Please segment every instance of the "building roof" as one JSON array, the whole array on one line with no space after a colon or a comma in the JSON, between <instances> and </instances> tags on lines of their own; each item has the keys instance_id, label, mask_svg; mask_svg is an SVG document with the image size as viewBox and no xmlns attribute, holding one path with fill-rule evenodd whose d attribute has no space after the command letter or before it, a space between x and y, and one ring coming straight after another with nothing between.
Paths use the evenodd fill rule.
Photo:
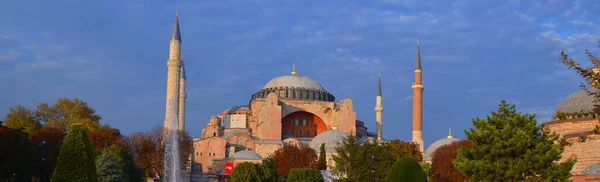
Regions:
<instances>
[{"instance_id":1,"label":"building roof","mask_svg":"<svg viewBox=\"0 0 600 182\"><path fill-rule=\"evenodd\" d=\"M318 90L325 91L324 87L318 82L309 77L303 75L297 74L287 74L285 75L279 76L274 78L267 83L263 88L264 89L270 88L287 87L305 88L306 89Z\"/></svg>"},{"instance_id":2,"label":"building roof","mask_svg":"<svg viewBox=\"0 0 600 182\"><path fill-rule=\"evenodd\" d=\"M558 113L558 111L568 113L580 112L581 110L588 111L592 111L594 107L594 97L588 94L586 90L584 90L580 89L570 95L565 99L561 102L556 110ZM599 92L600 90L596 89L597 88L590 87L589 90L593 92Z\"/></svg>"},{"instance_id":3,"label":"building roof","mask_svg":"<svg viewBox=\"0 0 600 182\"><path fill-rule=\"evenodd\" d=\"M321 144L324 143L325 145L325 152L328 153L336 153L335 149L345 138L349 136L349 134L343 131L339 130L330 130L319 134L319 135L313 138L309 145L311 148L318 152L320 149Z\"/></svg>"},{"instance_id":4,"label":"building roof","mask_svg":"<svg viewBox=\"0 0 600 182\"><path fill-rule=\"evenodd\" d=\"M257 153L249 150L243 150L238 152L237 152L230 157L230 158L235 159L245 159L256 160L260 160L264 159Z\"/></svg>"},{"instance_id":5,"label":"building roof","mask_svg":"<svg viewBox=\"0 0 600 182\"><path fill-rule=\"evenodd\" d=\"M421 66L420 51L420 40L417 40L417 45L416 43L417 48L416 53L416 61L415 70L421 70Z\"/></svg>"},{"instance_id":6,"label":"building roof","mask_svg":"<svg viewBox=\"0 0 600 182\"><path fill-rule=\"evenodd\" d=\"M600 175L600 163L595 163L597 164L593 164L587 167L583 170L581 174L584 175Z\"/></svg>"},{"instance_id":7,"label":"building roof","mask_svg":"<svg viewBox=\"0 0 600 182\"><path fill-rule=\"evenodd\" d=\"M446 145L456 141L460 141L458 139L454 139L451 133L451 128L449 131L449 135L445 138L437 141L430 145L424 153L423 156L423 160L426 161L431 161L433 156L433 154L435 151L435 150L444 145Z\"/></svg>"}]
</instances>

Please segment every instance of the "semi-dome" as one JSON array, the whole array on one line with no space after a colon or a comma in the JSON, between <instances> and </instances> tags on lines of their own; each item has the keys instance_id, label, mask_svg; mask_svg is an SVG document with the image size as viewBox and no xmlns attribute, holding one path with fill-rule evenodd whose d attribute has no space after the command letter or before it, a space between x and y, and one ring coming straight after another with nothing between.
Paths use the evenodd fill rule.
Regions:
<instances>
[{"instance_id":1,"label":"semi-dome","mask_svg":"<svg viewBox=\"0 0 600 182\"><path fill-rule=\"evenodd\" d=\"M238 152L237 152L233 154L230 158L235 159L239 159L256 160L260 160L264 159L257 153L249 150L243 150Z\"/></svg>"},{"instance_id":2,"label":"semi-dome","mask_svg":"<svg viewBox=\"0 0 600 182\"><path fill-rule=\"evenodd\" d=\"M288 75L284 75L276 77L269 81L263 88L263 89L274 88L280 88L287 87L291 88L293 87L297 88L301 88L313 90L325 91L325 90L321 84L310 77L298 74L286 74Z\"/></svg>"},{"instance_id":3,"label":"semi-dome","mask_svg":"<svg viewBox=\"0 0 600 182\"><path fill-rule=\"evenodd\" d=\"M437 141L431 144L424 153L423 156L423 160L426 161L431 161L433 156L433 153L440 147L444 145L446 145L456 141L460 141L458 139L454 139L451 133L451 130L449 130L449 135L445 138Z\"/></svg>"},{"instance_id":4,"label":"semi-dome","mask_svg":"<svg viewBox=\"0 0 600 182\"><path fill-rule=\"evenodd\" d=\"M321 144L325 143L325 152L328 153L336 153L335 149L346 137L350 136L349 134L345 132L340 130L334 129L335 130L331 130L321 133L312 139L312 140L309 144L309 146L313 149L318 152L320 149Z\"/></svg>"},{"instance_id":5,"label":"semi-dome","mask_svg":"<svg viewBox=\"0 0 600 182\"><path fill-rule=\"evenodd\" d=\"M586 90L582 90L580 89L570 95L560 103L556 111L557 112L571 113L583 111L592 111L594 107L594 97L588 94ZM600 90L589 86L589 90L593 92L596 92L600 91Z\"/></svg>"},{"instance_id":6,"label":"semi-dome","mask_svg":"<svg viewBox=\"0 0 600 182\"><path fill-rule=\"evenodd\" d=\"M593 164L584 169L581 174L584 175L600 175L600 163L595 163L597 164Z\"/></svg>"}]
</instances>

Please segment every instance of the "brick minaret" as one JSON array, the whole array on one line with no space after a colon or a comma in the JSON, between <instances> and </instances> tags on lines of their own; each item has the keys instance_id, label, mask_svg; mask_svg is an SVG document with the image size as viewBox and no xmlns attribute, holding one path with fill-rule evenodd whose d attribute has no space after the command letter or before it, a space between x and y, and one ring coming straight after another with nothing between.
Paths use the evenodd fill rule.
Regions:
<instances>
[{"instance_id":1,"label":"brick minaret","mask_svg":"<svg viewBox=\"0 0 600 182\"><path fill-rule=\"evenodd\" d=\"M422 84L422 73L420 55L420 50L419 45L421 41L417 40L416 60L416 64L414 72L414 82L412 86L413 94L413 124L412 137L412 141L418 144L420 152L424 152L424 144L422 136L422 96L424 88Z\"/></svg>"},{"instance_id":2,"label":"brick minaret","mask_svg":"<svg viewBox=\"0 0 600 182\"><path fill-rule=\"evenodd\" d=\"M177 118L179 102L179 82L181 66L180 54L181 50L181 38L179 28L178 17L178 13L176 13L176 18L170 42L169 58L167 61L167 66L168 70L167 77L166 108L166 116L170 119L173 115L177 116L173 118ZM165 130L171 127L169 123L165 122L164 124ZM170 100L174 102L174 105L170 104ZM170 108L174 106L176 108Z\"/></svg>"},{"instance_id":3,"label":"brick minaret","mask_svg":"<svg viewBox=\"0 0 600 182\"><path fill-rule=\"evenodd\" d=\"M378 87L376 99L376 105L374 109L376 113L376 123L377 139L380 140L382 139L382 113L384 110L382 104L382 97L381 82L380 73L378 73Z\"/></svg>"},{"instance_id":4,"label":"brick minaret","mask_svg":"<svg viewBox=\"0 0 600 182\"><path fill-rule=\"evenodd\" d=\"M178 129L182 131L185 131L185 116L186 100L187 96L186 89L186 78L184 62L183 54L182 53L181 60L181 72L179 86L179 110Z\"/></svg>"}]
</instances>

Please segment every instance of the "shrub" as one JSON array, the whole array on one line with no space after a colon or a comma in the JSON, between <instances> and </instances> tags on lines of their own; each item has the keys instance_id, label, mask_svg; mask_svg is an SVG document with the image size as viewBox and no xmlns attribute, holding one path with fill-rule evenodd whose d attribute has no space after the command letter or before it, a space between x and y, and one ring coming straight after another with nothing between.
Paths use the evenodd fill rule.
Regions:
<instances>
[{"instance_id":1,"label":"shrub","mask_svg":"<svg viewBox=\"0 0 600 182\"><path fill-rule=\"evenodd\" d=\"M289 182L320 182L324 181L323 177L319 171L315 169L309 168L297 168L289 170L291 171L286 181Z\"/></svg>"},{"instance_id":2,"label":"shrub","mask_svg":"<svg viewBox=\"0 0 600 182\"><path fill-rule=\"evenodd\" d=\"M52 182L75 181L97 181L95 161L92 150L92 146L87 134L82 125L74 124L66 137L62 146L57 160L57 164L51 180Z\"/></svg>"},{"instance_id":3,"label":"shrub","mask_svg":"<svg viewBox=\"0 0 600 182\"><path fill-rule=\"evenodd\" d=\"M258 175L257 167L254 163L248 162L242 162L244 163L240 163L235 166L230 178L232 182L254 182L259 180Z\"/></svg>"},{"instance_id":4,"label":"shrub","mask_svg":"<svg viewBox=\"0 0 600 182\"><path fill-rule=\"evenodd\" d=\"M96 159L98 182L123 182L125 181L120 171L120 167L117 162L117 160L113 154L107 151L105 151Z\"/></svg>"},{"instance_id":5,"label":"shrub","mask_svg":"<svg viewBox=\"0 0 600 182\"><path fill-rule=\"evenodd\" d=\"M413 182L426 182L427 179L421 168L420 164L414 159L410 157L405 156L397 160L392 167L392 169L390 170L386 179L387 182L404 182L408 181Z\"/></svg>"}]
</instances>

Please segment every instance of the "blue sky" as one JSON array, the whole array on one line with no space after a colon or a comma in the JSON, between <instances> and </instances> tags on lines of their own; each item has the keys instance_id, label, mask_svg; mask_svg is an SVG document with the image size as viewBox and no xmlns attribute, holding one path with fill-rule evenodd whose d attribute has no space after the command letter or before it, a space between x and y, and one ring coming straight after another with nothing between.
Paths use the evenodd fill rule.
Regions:
<instances>
[{"instance_id":1,"label":"blue sky","mask_svg":"<svg viewBox=\"0 0 600 182\"><path fill-rule=\"evenodd\" d=\"M232 106L247 104L250 96L275 76L289 73L293 59L297 61L298 72L317 80L340 100L350 96L354 101L358 119L363 120L370 129L374 129L374 108L378 70L382 72L384 138L411 140L411 87L415 58L415 40L420 37L424 86L424 136L426 145L446 136L448 127L453 127L455 137L462 138L465 130L472 126L471 118L487 116L503 98L516 105L519 111L537 114L539 122L548 121L560 101L576 90L582 79L558 61L560 49L585 62L584 49L591 49L598 54L597 39L600 34L600 2L595 0L503 1L405 1L385 0L363 1L171 1L167 2L134 0L80 1L24 1L3 1L0 12L0 117L4 117L11 106L21 104L34 109L39 102L54 102L60 97L79 98L85 100L103 117L102 121L120 129L125 134L136 131L146 131L163 123L165 106L166 64L170 36L176 9L179 11L188 82L187 129L196 138L211 116Z\"/></svg>"}]
</instances>

